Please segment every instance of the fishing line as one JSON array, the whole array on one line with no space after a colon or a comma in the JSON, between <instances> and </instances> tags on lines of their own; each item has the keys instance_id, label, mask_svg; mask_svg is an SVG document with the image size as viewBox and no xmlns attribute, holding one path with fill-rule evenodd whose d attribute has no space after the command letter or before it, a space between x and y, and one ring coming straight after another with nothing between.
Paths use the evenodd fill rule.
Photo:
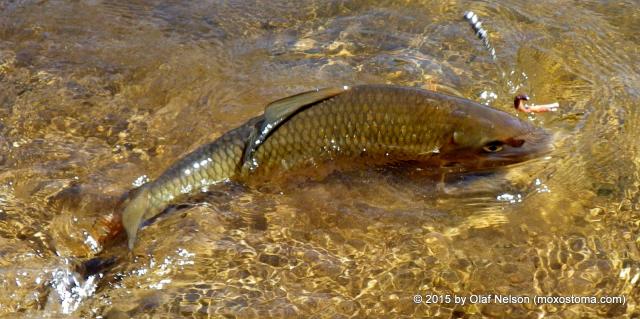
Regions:
<instances>
[{"instance_id":1,"label":"fishing line","mask_svg":"<svg viewBox=\"0 0 640 319\"><path fill-rule=\"evenodd\" d=\"M490 43L488 33L482 26L482 23L477 15L472 11L468 11L463 14L464 19L468 22L474 31L477 37L481 40L483 44L497 68L500 78L505 85L515 92L516 92L521 85L514 86L513 81L508 80L506 74L497 61L496 51L492 44ZM524 104L524 101L528 101L529 97L525 94L520 94L515 97L514 104L516 110L527 113L536 113L553 111L557 111L559 107L559 103L555 102L547 104L531 105Z\"/></svg>"},{"instance_id":2,"label":"fishing line","mask_svg":"<svg viewBox=\"0 0 640 319\"><path fill-rule=\"evenodd\" d=\"M509 82L504 71L500 65L497 61L496 51L489 39L489 35L487 30L483 28L483 24L478 15L472 11L466 11L463 16L464 18L469 24L474 31L476 36L482 41L483 45L487 52L490 56L492 61L496 67L498 74L498 81L503 84L509 86ZM497 96L494 92L490 91L484 91L480 98L487 100L484 102L487 103L491 100L495 100Z\"/></svg>"},{"instance_id":3,"label":"fishing line","mask_svg":"<svg viewBox=\"0 0 640 319\"><path fill-rule=\"evenodd\" d=\"M479 39L482 40L484 46L487 50L491 57L493 61L497 60L495 48L491 44L488 37L488 32L482 27L482 23L479 19L478 15L471 11L464 12L464 17L470 25Z\"/></svg>"},{"instance_id":4,"label":"fishing line","mask_svg":"<svg viewBox=\"0 0 640 319\"><path fill-rule=\"evenodd\" d=\"M472 11L466 11L463 16L464 18L469 24L474 31L476 36L482 41L483 45L490 56L492 60L496 66L502 83L509 84L509 81L507 80L505 72L497 61L496 51L493 45L490 43L488 31L482 26L483 24L478 15Z\"/></svg>"}]
</instances>

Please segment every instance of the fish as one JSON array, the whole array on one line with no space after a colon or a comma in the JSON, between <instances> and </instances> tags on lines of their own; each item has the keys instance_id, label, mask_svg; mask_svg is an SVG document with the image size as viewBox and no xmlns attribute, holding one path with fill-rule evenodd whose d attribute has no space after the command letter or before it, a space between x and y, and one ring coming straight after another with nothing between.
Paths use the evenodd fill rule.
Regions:
<instances>
[{"instance_id":1,"label":"fish","mask_svg":"<svg viewBox=\"0 0 640 319\"><path fill-rule=\"evenodd\" d=\"M153 218L170 206L213 185L233 181L244 183L271 178L287 172L301 172L333 166L340 169L408 162L435 168L454 168L461 171L488 169L526 161L549 151L549 134L543 129L503 111L463 98L418 88L387 85L359 85L317 89L281 99L269 104L263 113L184 156L157 178L133 191L122 204L121 222L127 234L129 249L133 249L138 231L142 223Z\"/></svg>"}]
</instances>

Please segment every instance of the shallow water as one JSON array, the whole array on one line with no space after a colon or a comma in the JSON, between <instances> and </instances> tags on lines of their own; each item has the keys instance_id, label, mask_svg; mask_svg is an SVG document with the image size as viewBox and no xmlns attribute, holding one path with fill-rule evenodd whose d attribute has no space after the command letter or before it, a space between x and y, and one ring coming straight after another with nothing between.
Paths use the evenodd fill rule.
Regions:
<instances>
[{"instance_id":1,"label":"shallow water","mask_svg":"<svg viewBox=\"0 0 640 319\"><path fill-rule=\"evenodd\" d=\"M0 315L34 317L227 317L386 318L419 317L638 317L640 265L640 149L637 137L640 133L640 8L636 2L584 1L206 1L186 2L99 1L19 1L0 1ZM92 232L97 218L110 212L121 194L146 178L156 177L181 155L260 113L267 102L316 87L365 83L386 83L422 87L456 94L512 112L512 98L518 91L530 94L533 103L560 102L560 112L528 116L530 120L557 136L557 149L551 156L493 173L449 177L445 193L433 181L399 169L375 169L331 175L323 181L298 183L278 190L225 184L185 208L170 214L141 231L134 257L128 256L123 242L105 249L105 253L123 258L106 272L83 279L76 267L103 250ZM471 303L470 295L625 297L623 303ZM469 9L481 16L497 54L495 62L461 16ZM427 295L467 297L467 303L441 302L426 304ZM423 304L414 304L416 293L424 297Z\"/></svg>"}]
</instances>

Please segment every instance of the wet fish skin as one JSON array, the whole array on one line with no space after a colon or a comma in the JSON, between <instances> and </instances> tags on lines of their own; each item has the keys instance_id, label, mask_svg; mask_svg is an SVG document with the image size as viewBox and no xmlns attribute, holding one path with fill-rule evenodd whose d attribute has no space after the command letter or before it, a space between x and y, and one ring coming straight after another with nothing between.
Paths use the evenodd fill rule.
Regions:
<instances>
[{"instance_id":1,"label":"wet fish skin","mask_svg":"<svg viewBox=\"0 0 640 319\"><path fill-rule=\"evenodd\" d=\"M413 88L384 85L365 85L354 87L344 92L298 112L272 131L254 151L250 160L245 160L243 176L270 176L275 172L288 171L321 165L327 162L347 161L346 166L359 162L375 165L408 160L429 163L435 166L445 166L454 163L467 169L475 169L499 166L524 160L538 154L547 147L546 132L509 114L472 101L435 92ZM502 150L494 153L485 151L482 147L491 142L499 143Z\"/></svg>"},{"instance_id":2,"label":"wet fish skin","mask_svg":"<svg viewBox=\"0 0 640 319\"><path fill-rule=\"evenodd\" d=\"M120 206L124 208L122 212L122 225L127 233L129 249L133 248L138 230L141 223L158 215L169 205L190 194L198 192L211 185L225 181L237 175L241 168L242 158L246 143L255 123L260 118L254 118L243 125L226 133L213 142L202 146L184 157L174 164L155 180L146 184L135 190Z\"/></svg>"},{"instance_id":3,"label":"wet fish skin","mask_svg":"<svg viewBox=\"0 0 640 319\"><path fill-rule=\"evenodd\" d=\"M419 161L435 167L455 165L467 169L494 167L522 161L547 151L547 133L509 114L469 100L421 89L383 85L363 85L350 88L313 91L277 101L268 106L264 114L251 120L181 159L157 179L139 188L125 203L122 220L129 239L129 248L133 248L137 231L141 223L159 214L169 205L212 184L228 180L250 182L255 179L267 178L281 172L298 171L340 162L340 166L377 165L401 161Z\"/></svg>"}]
</instances>

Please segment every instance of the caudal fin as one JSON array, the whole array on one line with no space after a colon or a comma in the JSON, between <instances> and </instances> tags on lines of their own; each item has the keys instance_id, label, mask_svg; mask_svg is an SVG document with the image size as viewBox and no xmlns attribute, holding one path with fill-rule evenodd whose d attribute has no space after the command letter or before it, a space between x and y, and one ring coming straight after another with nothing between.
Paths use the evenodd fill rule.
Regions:
<instances>
[{"instance_id":1,"label":"caudal fin","mask_svg":"<svg viewBox=\"0 0 640 319\"><path fill-rule=\"evenodd\" d=\"M134 191L130 192L130 197L124 202L124 209L122 212L122 224L127 234L128 240L128 246L131 251L134 246L138 229L144 220L142 219L148 212L151 207L150 202L149 189L145 186L142 187Z\"/></svg>"}]
</instances>

